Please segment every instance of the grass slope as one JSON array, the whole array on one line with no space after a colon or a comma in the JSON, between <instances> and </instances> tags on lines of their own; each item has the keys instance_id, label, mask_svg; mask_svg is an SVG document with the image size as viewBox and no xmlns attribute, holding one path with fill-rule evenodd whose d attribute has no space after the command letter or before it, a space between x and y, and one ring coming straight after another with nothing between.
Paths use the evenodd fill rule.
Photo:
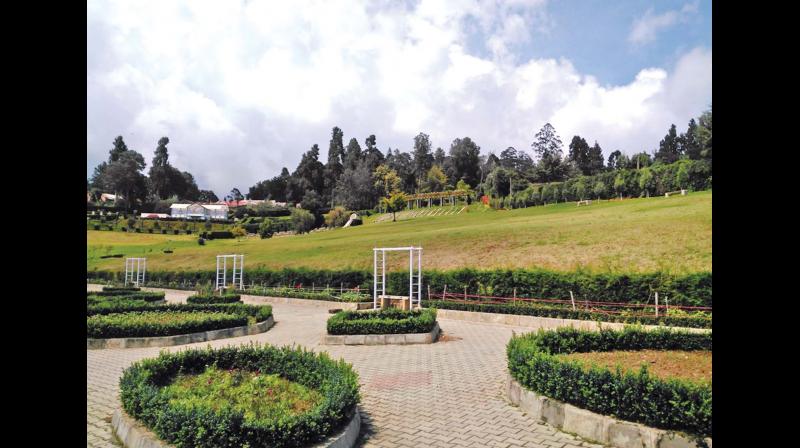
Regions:
<instances>
[{"instance_id":1,"label":"grass slope","mask_svg":"<svg viewBox=\"0 0 800 448\"><path fill-rule=\"evenodd\" d=\"M148 257L148 270L214 270L216 254L245 254L245 268L263 267L272 268L292 267L372 269L372 248L415 245L424 247L424 269L483 268L542 268L569 272L579 268L597 272L644 272L661 271L679 273L712 270L712 195L711 191L667 198L659 197L594 203L586 207L576 207L575 202L505 211L481 211L478 205L458 215L423 217L394 222L374 223L372 217L362 226L304 235L283 236L265 240L254 238L207 241L205 246L197 245L197 236L136 234L102 231L87 231L87 269L124 270L124 260L117 258L100 259L102 255L122 253L126 256ZM396 254L386 259L391 269L408 269L408 255ZM172 249L174 253L164 254L163 249Z\"/></svg>"}]
</instances>

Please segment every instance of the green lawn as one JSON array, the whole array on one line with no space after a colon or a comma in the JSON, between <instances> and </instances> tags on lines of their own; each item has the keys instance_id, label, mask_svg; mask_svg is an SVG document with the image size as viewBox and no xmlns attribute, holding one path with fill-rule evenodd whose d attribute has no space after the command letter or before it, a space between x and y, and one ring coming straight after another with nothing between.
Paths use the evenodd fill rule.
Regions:
<instances>
[{"instance_id":1,"label":"green lawn","mask_svg":"<svg viewBox=\"0 0 800 448\"><path fill-rule=\"evenodd\" d=\"M480 206L474 206L459 215L415 218L396 222L373 223L374 217L367 219L365 225L304 235L283 236L265 240L252 238L207 241L205 246L197 245L197 236L142 234L87 230L87 269L125 270L122 258L101 259L101 255L118 254L148 257L147 270L214 270L216 254L245 254L245 268L262 267L359 268L372 270L372 247L416 245L424 248L423 267L427 269L480 268L541 268L563 271L582 269L597 272L642 272L661 271L680 273L712 270L712 192L706 191L683 196L596 202L589 206L579 207L571 203L504 211L481 211ZM395 254L388 259L391 269L408 267L408 255ZM166 249L174 250L170 255L162 252Z\"/></svg>"}]
</instances>

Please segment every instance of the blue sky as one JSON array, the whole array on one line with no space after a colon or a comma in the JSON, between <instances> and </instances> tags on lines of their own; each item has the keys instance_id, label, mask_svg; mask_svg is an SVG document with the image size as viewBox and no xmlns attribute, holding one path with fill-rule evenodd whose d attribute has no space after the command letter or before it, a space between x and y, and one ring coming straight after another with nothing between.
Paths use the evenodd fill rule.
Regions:
<instances>
[{"instance_id":1,"label":"blue sky","mask_svg":"<svg viewBox=\"0 0 800 448\"><path fill-rule=\"evenodd\" d=\"M454 138L469 136L481 146L481 154L498 153L509 146L528 151L534 134L549 121L566 144L574 134L599 143L607 155L616 148L627 154L654 149L673 122L681 130L711 104L711 1L634 1L456 0L391 2L358 0L275 2L256 0L244 2L185 1L181 2L89 0L87 14L87 175L106 158L114 137L122 134L129 147L142 153L149 164L159 137L169 136L170 162L194 174L201 188L212 189L222 196L234 186L243 191L258 181L277 175L284 165L292 171L311 144L319 144L324 162L332 126L342 127L346 141L355 136L363 146L364 138L374 133L383 152L389 147L409 150L417 132L428 133L434 145L447 149Z\"/></svg>"}]
</instances>

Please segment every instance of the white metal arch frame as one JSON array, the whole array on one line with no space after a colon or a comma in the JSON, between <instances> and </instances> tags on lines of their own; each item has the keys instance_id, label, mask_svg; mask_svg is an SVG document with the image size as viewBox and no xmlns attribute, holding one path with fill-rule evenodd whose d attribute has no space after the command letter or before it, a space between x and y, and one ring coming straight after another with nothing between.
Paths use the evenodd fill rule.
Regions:
<instances>
[{"instance_id":1,"label":"white metal arch frame","mask_svg":"<svg viewBox=\"0 0 800 448\"><path fill-rule=\"evenodd\" d=\"M378 309L378 297L386 295L386 251L408 251L409 255L409 292L408 296L409 304L409 309L414 309L415 303L417 308L421 308L422 274L421 268L422 252L422 247L408 247L380 248L373 248L374 261L373 278L373 309ZM378 261L380 251L380 264Z\"/></svg>"},{"instance_id":2,"label":"white metal arch frame","mask_svg":"<svg viewBox=\"0 0 800 448\"><path fill-rule=\"evenodd\" d=\"M129 283L137 286L144 285L146 273L146 258L125 258L125 285L126 287Z\"/></svg>"},{"instance_id":3,"label":"white metal arch frame","mask_svg":"<svg viewBox=\"0 0 800 448\"><path fill-rule=\"evenodd\" d=\"M243 275L244 255L240 254L237 255L217 255L216 260L216 277L215 290L219 290L225 288L227 285L227 259L232 258L232 272L231 283L236 287L238 281L238 289L243 290Z\"/></svg>"}]
</instances>

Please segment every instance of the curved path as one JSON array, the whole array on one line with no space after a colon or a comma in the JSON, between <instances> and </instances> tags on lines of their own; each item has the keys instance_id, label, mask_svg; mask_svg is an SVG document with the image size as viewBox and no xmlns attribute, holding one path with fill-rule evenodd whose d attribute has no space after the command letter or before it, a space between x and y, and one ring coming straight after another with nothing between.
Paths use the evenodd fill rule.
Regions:
<instances>
[{"instance_id":1,"label":"curved path","mask_svg":"<svg viewBox=\"0 0 800 448\"><path fill-rule=\"evenodd\" d=\"M277 345L299 344L316 351L327 351L334 359L343 358L359 372L361 382L363 427L359 447L534 447L551 448L600 447L526 417L518 408L509 404L504 397L503 386L506 376L505 346L513 331L528 332L530 328L439 319L444 335L441 341L434 344L399 346L325 346L320 344L328 315L327 308L303 303L294 304L273 304L276 325L263 334L164 348L87 350L87 425L88 447L117 447L110 429L111 414L119 406L118 381L124 368L140 358L157 356L160 350L174 351L189 347L240 345L252 341ZM168 302L182 302L191 292L166 290ZM259 303L258 296L242 296L246 303ZM93 284L87 289L98 289Z\"/></svg>"}]
</instances>

